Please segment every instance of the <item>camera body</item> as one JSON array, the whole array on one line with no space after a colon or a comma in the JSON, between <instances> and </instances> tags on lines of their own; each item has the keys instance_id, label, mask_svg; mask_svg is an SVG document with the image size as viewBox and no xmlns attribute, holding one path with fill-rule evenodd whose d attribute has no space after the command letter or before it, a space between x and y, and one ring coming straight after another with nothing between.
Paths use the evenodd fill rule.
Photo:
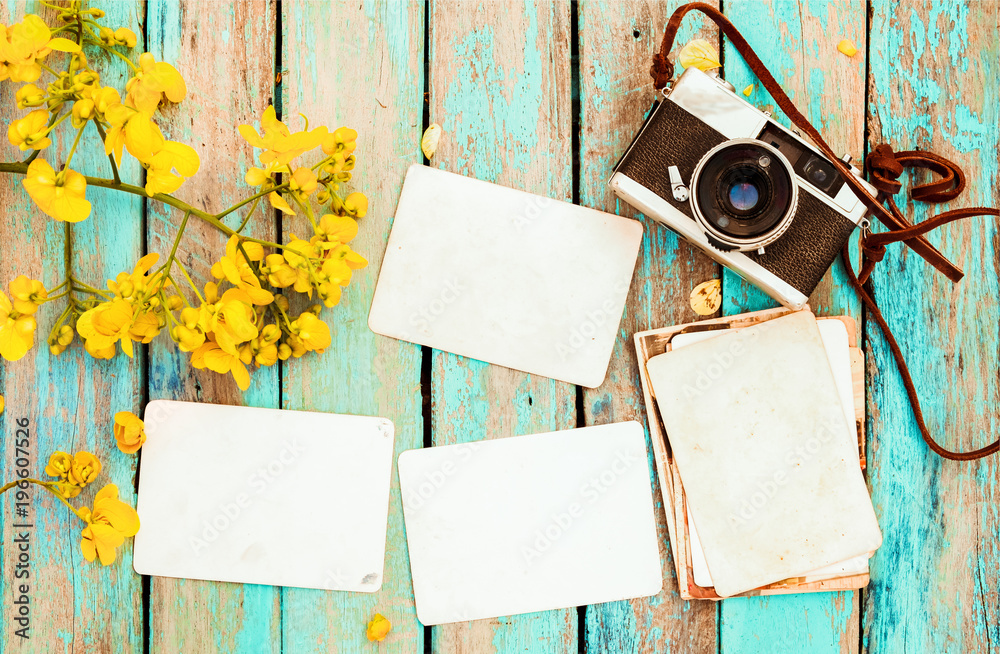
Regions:
<instances>
[{"instance_id":1,"label":"camera body","mask_svg":"<svg viewBox=\"0 0 1000 654\"><path fill-rule=\"evenodd\" d=\"M868 211L827 158L811 145L735 94L732 85L692 67L688 68L656 104L614 170L609 183L616 195L654 220L660 222L786 306L800 310L849 237ZM850 165L851 172L860 179L860 171Z\"/></svg>"}]
</instances>

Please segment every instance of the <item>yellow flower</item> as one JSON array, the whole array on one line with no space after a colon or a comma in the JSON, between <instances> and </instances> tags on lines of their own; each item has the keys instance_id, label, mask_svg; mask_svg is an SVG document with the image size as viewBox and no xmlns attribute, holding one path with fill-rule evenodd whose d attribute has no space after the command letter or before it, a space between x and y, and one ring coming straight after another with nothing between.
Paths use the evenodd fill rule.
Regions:
<instances>
[{"instance_id":1,"label":"yellow flower","mask_svg":"<svg viewBox=\"0 0 1000 654\"><path fill-rule=\"evenodd\" d=\"M261 134L251 125L240 125L238 129L243 138L253 146L265 150L260 156L261 163L266 164L274 162L280 165L287 164L296 157L321 145L328 136L327 127L320 127L310 131L291 132L286 125L277 119L274 107L270 105L265 111L261 120Z\"/></svg>"},{"instance_id":2,"label":"yellow flower","mask_svg":"<svg viewBox=\"0 0 1000 654\"><path fill-rule=\"evenodd\" d=\"M82 488L92 482L99 474L102 467L100 461L92 454L85 451L80 451L74 456L66 481Z\"/></svg>"},{"instance_id":3,"label":"yellow flower","mask_svg":"<svg viewBox=\"0 0 1000 654\"><path fill-rule=\"evenodd\" d=\"M316 231L317 236L321 237L328 242L346 243L353 239L358 233L358 223L353 219L346 216L337 216L333 214L325 214L321 218Z\"/></svg>"},{"instance_id":4,"label":"yellow flower","mask_svg":"<svg viewBox=\"0 0 1000 654\"><path fill-rule=\"evenodd\" d=\"M194 148L180 142L164 141L161 148L148 160L147 171L147 178L145 189L148 196L152 197L158 193L170 194L177 190L186 179L196 174L200 166L200 159Z\"/></svg>"},{"instance_id":5,"label":"yellow flower","mask_svg":"<svg viewBox=\"0 0 1000 654\"><path fill-rule=\"evenodd\" d=\"M328 325L311 312L305 312L292 322L290 327L291 335L289 341L294 353L298 344L305 351L313 351L322 352L331 345L332 339Z\"/></svg>"},{"instance_id":6,"label":"yellow flower","mask_svg":"<svg viewBox=\"0 0 1000 654\"><path fill-rule=\"evenodd\" d=\"M126 300L117 298L108 302L104 302L82 314L77 323L77 331L85 341L87 350L99 358L105 358L94 353L107 354L109 347L113 356L115 344L120 342L122 349L129 357L133 357L133 347L129 333L133 322L134 312L132 304Z\"/></svg>"},{"instance_id":7,"label":"yellow flower","mask_svg":"<svg viewBox=\"0 0 1000 654\"><path fill-rule=\"evenodd\" d=\"M82 507L78 513L88 523L82 532L81 547L84 556L89 562L99 557L101 564L107 566L114 562L117 548L124 543L125 538L134 536L140 528L139 517L134 509L118 499L118 488L113 484L108 484L97 493L94 500L94 507L92 512L86 507Z\"/></svg>"},{"instance_id":8,"label":"yellow flower","mask_svg":"<svg viewBox=\"0 0 1000 654\"><path fill-rule=\"evenodd\" d=\"M245 175L245 179L246 183L252 186L260 186L266 183L275 184L275 176L280 173L288 173L290 171L287 165L283 165L272 161L263 168L251 167Z\"/></svg>"},{"instance_id":9,"label":"yellow flower","mask_svg":"<svg viewBox=\"0 0 1000 654\"><path fill-rule=\"evenodd\" d=\"M192 352L198 349L206 340L205 332L207 327L207 312L203 309L199 309L192 307L186 307L180 313L179 325L175 326L171 333L172 337L178 344L180 350L186 352Z\"/></svg>"},{"instance_id":10,"label":"yellow flower","mask_svg":"<svg viewBox=\"0 0 1000 654\"><path fill-rule=\"evenodd\" d=\"M209 340L192 355L191 365L199 370L207 368L221 374L231 373L239 388L245 392L250 386L250 374L245 364L249 362L250 352L249 348L245 349L246 355L242 352L234 354L223 349L217 342ZM245 356L248 361L243 361Z\"/></svg>"},{"instance_id":11,"label":"yellow flower","mask_svg":"<svg viewBox=\"0 0 1000 654\"><path fill-rule=\"evenodd\" d=\"M220 279L224 278L237 287L246 292L253 304L260 305L270 304L274 298L270 292L262 289L260 281L249 262L260 262L264 257L263 247L259 244L245 241L241 244L238 236L233 235L227 243L225 256L212 266L211 272L215 278Z\"/></svg>"},{"instance_id":12,"label":"yellow flower","mask_svg":"<svg viewBox=\"0 0 1000 654\"><path fill-rule=\"evenodd\" d=\"M0 290L0 356L10 361L16 361L24 357L34 344L34 332L37 326L35 319L29 315L24 315L14 310L12 303L4 293Z\"/></svg>"},{"instance_id":13,"label":"yellow flower","mask_svg":"<svg viewBox=\"0 0 1000 654\"><path fill-rule=\"evenodd\" d=\"M40 281L30 279L23 275L21 275L9 284L12 301L13 309L22 314L30 315L35 313L47 297L47 292Z\"/></svg>"},{"instance_id":14,"label":"yellow flower","mask_svg":"<svg viewBox=\"0 0 1000 654\"><path fill-rule=\"evenodd\" d=\"M135 48L137 41L137 35L131 30L125 27L121 27L116 29L113 34L115 42L120 45L124 45L129 48Z\"/></svg>"},{"instance_id":15,"label":"yellow flower","mask_svg":"<svg viewBox=\"0 0 1000 654\"><path fill-rule=\"evenodd\" d=\"M325 154L330 155L341 152L349 154L355 150L356 146L357 132L350 128L344 127L340 127L325 138L322 144L323 150Z\"/></svg>"},{"instance_id":16,"label":"yellow flower","mask_svg":"<svg viewBox=\"0 0 1000 654\"><path fill-rule=\"evenodd\" d=\"M116 161L120 166L123 146L136 158L145 164L151 162L155 154L164 148L165 140L157 125L152 120L150 114L135 110L119 103L107 107L106 118L112 126L107 133L105 143L105 154L110 155L114 153Z\"/></svg>"},{"instance_id":17,"label":"yellow flower","mask_svg":"<svg viewBox=\"0 0 1000 654\"><path fill-rule=\"evenodd\" d=\"M44 104L46 97L45 92L34 84L26 84L18 90L15 97L18 108L23 109L31 107L36 107Z\"/></svg>"},{"instance_id":18,"label":"yellow flower","mask_svg":"<svg viewBox=\"0 0 1000 654\"><path fill-rule=\"evenodd\" d=\"M52 38L50 28L41 18L33 14L28 14L22 21L7 28L6 39L0 39L2 46L0 56L4 62L0 66L0 80L5 79L9 76L11 80L17 82L21 81L34 82L41 76L41 62L52 50L67 52L80 52L80 46L66 38Z\"/></svg>"},{"instance_id":19,"label":"yellow flower","mask_svg":"<svg viewBox=\"0 0 1000 654\"><path fill-rule=\"evenodd\" d=\"M94 101L88 98L84 98L76 101L73 106L72 111L72 124L74 128L79 129L85 125L87 121L94 117L95 113L95 105Z\"/></svg>"},{"instance_id":20,"label":"yellow flower","mask_svg":"<svg viewBox=\"0 0 1000 654\"><path fill-rule=\"evenodd\" d=\"M292 175L289 183L292 191L306 197L312 194L316 189L318 184L316 174L310 169L306 167L298 167Z\"/></svg>"},{"instance_id":21,"label":"yellow flower","mask_svg":"<svg viewBox=\"0 0 1000 654\"><path fill-rule=\"evenodd\" d=\"M75 333L72 327L68 325L62 325L57 333L49 338L50 351L54 356L58 356L64 352L73 341Z\"/></svg>"},{"instance_id":22,"label":"yellow flower","mask_svg":"<svg viewBox=\"0 0 1000 654\"><path fill-rule=\"evenodd\" d=\"M251 351L258 366L270 366L275 364L278 360L278 346L277 342L281 335L281 331L277 325L269 324L262 329L259 338L255 339L251 342Z\"/></svg>"},{"instance_id":23,"label":"yellow flower","mask_svg":"<svg viewBox=\"0 0 1000 654\"><path fill-rule=\"evenodd\" d=\"M46 149L52 143L48 136L49 131L48 126L49 113L42 108L29 113L24 117L11 123L8 129L8 139L11 144L18 147L21 151Z\"/></svg>"},{"instance_id":24,"label":"yellow flower","mask_svg":"<svg viewBox=\"0 0 1000 654\"><path fill-rule=\"evenodd\" d=\"M373 642L377 641L379 642L383 641L391 630L391 624L389 620L382 615L377 613L368 624L366 634L368 639Z\"/></svg>"},{"instance_id":25,"label":"yellow flower","mask_svg":"<svg viewBox=\"0 0 1000 654\"><path fill-rule=\"evenodd\" d=\"M262 267L262 272L268 276L268 282L273 286L277 288L285 288L294 285L299 277L300 272L289 265L281 254L268 254Z\"/></svg>"},{"instance_id":26,"label":"yellow flower","mask_svg":"<svg viewBox=\"0 0 1000 654\"><path fill-rule=\"evenodd\" d=\"M61 480L66 480L72 467L73 459L68 453L57 451L51 454L44 471L48 476L57 478Z\"/></svg>"},{"instance_id":27,"label":"yellow flower","mask_svg":"<svg viewBox=\"0 0 1000 654\"><path fill-rule=\"evenodd\" d=\"M186 97L186 85L182 76L173 66L164 62L157 62L151 53L143 53L139 60L140 71L126 83L126 103L147 114L152 115L162 101L180 102Z\"/></svg>"},{"instance_id":28,"label":"yellow flower","mask_svg":"<svg viewBox=\"0 0 1000 654\"><path fill-rule=\"evenodd\" d=\"M252 308L252 301L245 291L231 288L215 301L209 299L209 293L205 293L207 303L204 307L207 313L207 330L213 333L215 343L224 351L234 356L239 354L239 346L257 337L259 333L254 321L256 316Z\"/></svg>"},{"instance_id":29,"label":"yellow flower","mask_svg":"<svg viewBox=\"0 0 1000 654\"><path fill-rule=\"evenodd\" d=\"M5 400L3 395L0 395L0 416L2 416L4 412L5 408Z\"/></svg>"},{"instance_id":30,"label":"yellow flower","mask_svg":"<svg viewBox=\"0 0 1000 654\"><path fill-rule=\"evenodd\" d=\"M137 416L130 412L117 412L114 417L114 424L113 431L118 447L122 452L130 454L137 452L146 440L145 426L143 421Z\"/></svg>"},{"instance_id":31,"label":"yellow flower","mask_svg":"<svg viewBox=\"0 0 1000 654\"><path fill-rule=\"evenodd\" d=\"M79 222L87 218L91 210L91 203L85 199L87 185L84 176L77 172L67 168L57 174L45 160L37 159L29 165L26 176L22 183L31 197L43 212L59 221L72 222Z\"/></svg>"}]
</instances>

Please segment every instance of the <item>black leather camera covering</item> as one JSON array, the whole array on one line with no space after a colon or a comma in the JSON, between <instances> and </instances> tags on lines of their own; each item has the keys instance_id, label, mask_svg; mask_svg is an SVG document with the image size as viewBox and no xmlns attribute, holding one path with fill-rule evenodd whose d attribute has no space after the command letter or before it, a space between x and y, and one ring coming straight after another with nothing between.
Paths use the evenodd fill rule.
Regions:
<instances>
[{"instance_id":1,"label":"black leather camera covering","mask_svg":"<svg viewBox=\"0 0 1000 654\"><path fill-rule=\"evenodd\" d=\"M677 166L683 180L689 184L695 167L707 151L728 139L672 101L664 100L654 107L650 116L616 170L649 189L693 220L690 201L678 202L672 196L668 171L669 165ZM852 221L815 197L808 191L800 189L795 217L785 233L765 248L765 253L747 252L747 256L806 296L811 294L856 226Z\"/></svg>"}]
</instances>

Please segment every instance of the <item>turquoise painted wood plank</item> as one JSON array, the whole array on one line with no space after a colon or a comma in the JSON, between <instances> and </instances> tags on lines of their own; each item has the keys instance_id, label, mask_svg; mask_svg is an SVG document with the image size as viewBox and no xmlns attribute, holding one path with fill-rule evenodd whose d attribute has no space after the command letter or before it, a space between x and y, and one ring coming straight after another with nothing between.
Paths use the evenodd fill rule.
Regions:
<instances>
[{"instance_id":1,"label":"turquoise painted wood plank","mask_svg":"<svg viewBox=\"0 0 1000 654\"><path fill-rule=\"evenodd\" d=\"M444 134L432 164L436 167L564 200L572 199L570 8L569 3L535 2L514 3L433 1L430 6L430 121L442 124ZM576 425L574 386L434 350L431 377L433 444L437 445L570 428ZM568 609L440 626L433 629L433 650L442 654L460 652L577 652L577 610ZM418 130L413 130L413 143L419 138Z\"/></svg>"},{"instance_id":2,"label":"turquoise painted wood plank","mask_svg":"<svg viewBox=\"0 0 1000 654\"><path fill-rule=\"evenodd\" d=\"M312 125L349 126L358 130L357 168L348 189L366 192L371 203L352 247L369 259L369 267L356 271L339 306L325 312L333 333L333 345L322 355L311 354L284 366L282 408L389 417L395 425L395 452L423 446L423 422L420 384L421 354L420 347L375 335L367 328L367 315L406 167L421 160L419 143L422 127L424 43L424 4L386 0L349 3L283 2L283 115L297 126L299 111L309 117ZM393 622L392 633L376 648L381 652L423 652L423 629L416 619L397 476L393 472L385 566L381 591L371 594L282 589L283 653L376 651L365 635L366 624L377 611ZM303 235L308 228L303 218L282 221L286 239L291 231Z\"/></svg>"},{"instance_id":3,"label":"turquoise painted wood plank","mask_svg":"<svg viewBox=\"0 0 1000 654\"><path fill-rule=\"evenodd\" d=\"M25 641L14 635L15 572L19 553L13 542L20 532L12 494L5 494L0 503L0 598L0 651L96 651L141 652L143 643L142 579L132 571L131 540L118 553L119 558L110 568L83 560L79 545L82 523L54 498L33 486L30 507L30 576L16 583L28 582L31 614L30 639ZM108 483L116 483L122 500L134 505L135 457L118 452L110 428L115 411L138 410L144 387L142 353L132 360L120 354L111 361L94 361L77 345L58 358L50 356L45 339L62 307L54 303L40 310L36 349L18 363L0 362L7 408L0 420L4 443L0 474L5 480L15 477L15 420L26 417L30 422L30 470L34 477L45 478L43 470L50 452L88 450L100 458L105 466L98 480L75 500L76 505L90 504L97 489ZM92 215L72 228L72 267L79 277L99 287L122 270L131 270L142 252L142 200L104 189L89 189ZM66 277L63 264L64 226L43 215L23 191L20 178L5 176L0 180L0 199L5 209L0 215L0 281L5 285L22 272L53 287ZM96 131L89 127L72 162L72 168L86 174L110 177L110 168ZM109 23L127 26L141 34L141 4L123 1L107 7ZM52 21L54 17L38 3L8 2L1 9L5 25L21 19L25 13L37 13ZM96 57L104 83L123 88L129 73L122 62ZM39 156L58 168L68 153L74 136L68 132ZM14 93L20 85L6 81L0 85L4 124L25 113L14 109ZM0 148L4 162L22 159L23 155L4 139ZM122 166L122 179L136 183L140 169L134 162Z\"/></svg>"},{"instance_id":4,"label":"turquoise painted wood plank","mask_svg":"<svg viewBox=\"0 0 1000 654\"><path fill-rule=\"evenodd\" d=\"M1000 644L997 573L999 525L996 455L977 463L948 462L931 453L921 440L898 375L883 338L869 323L870 474L876 509L886 539L873 560L873 582L865 597L864 648L868 651L996 652ZM948 206L998 205L1000 130L1000 4L993 2L876 2L872 3L869 118L871 145L884 141L897 150L929 149L957 162L968 175L967 191ZM906 249L893 245L873 277L876 296L906 355L929 428L947 448L970 450L997 438L1000 397L996 361L1000 346L997 316L998 280L997 219L979 218L940 230L929 239L967 273L955 286ZM907 215L916 222L928 216L928 208L906 206ZM928 179L920 174L903 177L904 186ZM909 206L908 198L899 194L896 200Z\"/></svg>"},{"instance_id":5,"label":"turquoise painted wood plank","mask_svg":"<svg viewBox=\"0 0 1000 654\"><path fill-rule=\"evenodd\" d=\"M852 153L857 160L864 154L866 5L858 0L792 2L781 0L769 6L762 3L742 2L724 4L726 15L739 27L761 58L797 104L835 149ZM720 650L726 652L853 652L859 648L859 593L847 592L731 599L721 602ZM841 265L838 261L810 298L810 306L819 314L859 316L859 302L846 283ZM748 102L770 109L785 126L789 122L749 70L734 47L726 40L723 56L726 77L739 91L754 83ZM723 285L725 314L732 314L776 306L772 299L726 270ZM856 42L860 53L849 59L835 49L842 37Z\"/></svg>"},{"instance_id":6,"label":"turquoise painted wood plank","mask_svg":"<svg viewBox=\"0 0 1000 654\"><path fill-rule=\"evenodd\" d=\"M203 164L198 174L178 190L176 196L212 212L220 212L256 191L243 182L246 169L257 164L253 149L237 134L237 124L256 124L274 93L276 5L270 0L202 2L148 1L146 26L150 51L158 59L172 63L187 80L188 96L181 105L169 108L160 124L167 138L190 144L199 152ZM150 648L157 652L260 652L280 650L280 591L275 587L153 577L150 584ZM149 398L277 407L279 394L278 366L255 371L251 388L243 394L230 377L191 368L190 355L179 351L171 340L162 337L150 345ZM213 279L209 267L224 254L226 238L213 227L196 220L190 220L177 256L200 286ZM151 200L147 204L148 250L166 256L170 251L183 217L181 212ZM270 241L278 236L272 211L258 211L246 233ZM237 212L226 219L229 225L237 228L246 212Z\"/></svg>"},{"instance_id":7,"label":"turquoise painted wood plank","mask_svg":"<svg viewBox=\"0 0 1000 654\"><path fill-rule=\"evenodd\" d=\"M696 284L719 275L718 266L669 230L635 212L615 197L607 185L614 164L626 149L651 106L655 96L648 70L652 54L658 47L669 14L682 2L585 0L578 7L581 117L579 190L581 204L642 219L646 231L606 382L598 389L583 389L586 424L598 424L634 419L647 425L632 335L639 331L686 322L697 318L686 299ZM664 582L663 591L654 597L586 607L586 643L590 652L715 652L717 648L717 604L710 602L686 602L680 599L657 475L649 446ZM684 28L678 40L682 43L695 36L697 24L693 21ZM717 30L706 28L696 35L718 43Z\"/></svg>"}]
</instances>

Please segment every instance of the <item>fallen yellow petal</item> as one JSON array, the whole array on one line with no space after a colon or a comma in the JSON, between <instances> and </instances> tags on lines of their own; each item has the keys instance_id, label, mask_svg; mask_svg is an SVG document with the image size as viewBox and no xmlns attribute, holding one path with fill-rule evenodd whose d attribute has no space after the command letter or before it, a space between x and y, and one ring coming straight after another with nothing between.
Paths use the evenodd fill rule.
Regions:
<instances>
[{"instance_id":1,"label":"fallen yellow petal","mask_svg":"<svg viewBox=\"0 0 1000 654\"><path fill-rule=\"evenodd\" d=\"M751 84L744 88L742 92L744 96L749 97L753 90L754 86L755 85Z\"/></svg>"},{"instance_id":2,"label":"fallen yellow petal","mask_svg":"<svg viewBox=\"0 0 1000 654\"><path fill-rule=\"evenodd\" d=\"M0 415L2 415L5 409L5 400L3 395L0 395Z\"/></svg>"},{"instance_id":3,"label":"fallen yellow petal","mask_svg":"<svg viewBox=\"0 0 1000 654\"><path fill-rule=\"evenodd\" d=\"M690 304L693 310L699 315L709 315L716 312L721 305L722 300L721 287L721 279L714 279L701 283L695 287L690 296Z\"/></svg>"},{"instance_id":4,"label":"fallen yellow petal","mask_svg":"<svg viewBox=\"0 0 1000 654\"><path fill-rule=\"evenodd\" d=\"M696 39L687 43L680 51L677 58L680 64L685 68L694 67L706 72L713 69L721 67L718 51L710 42L704 39Z\"/></svg>"},{"instance_id":5,"label":"fallen yellow petal","mask_svg":"<svg viewBox=\"0 0 1000 654\"><path fill-rule=\"evenodd\" d=\"M376 614L368 624L367 629L367 638L371 641L383 641L391 629L391 622L381 614Z\"/></svg>"},{"instance_id":6,"label":"fallen yellow petal","mask_svg":"<svg viewBox=\"0 0 1000 654\"><path fill-rule=\"evenodd\" d=\"M849 57L853 57L858 51L856 45L852 41L847 39L843 39L838 43L837 48L841 53Z\"/></svg>"},{"instance_id":7,"label":"fallen yellow petal","mask_svg":"<svg viewBox=\"0 0 1000 654\"><path fill-rule=\"evenodd\" d=\"M442 127L436 123L432 123L424 132L421 142L421 148L424 155L428 160L432 159L436 151L442 132Z\"/></svg>"}]
</instances>

